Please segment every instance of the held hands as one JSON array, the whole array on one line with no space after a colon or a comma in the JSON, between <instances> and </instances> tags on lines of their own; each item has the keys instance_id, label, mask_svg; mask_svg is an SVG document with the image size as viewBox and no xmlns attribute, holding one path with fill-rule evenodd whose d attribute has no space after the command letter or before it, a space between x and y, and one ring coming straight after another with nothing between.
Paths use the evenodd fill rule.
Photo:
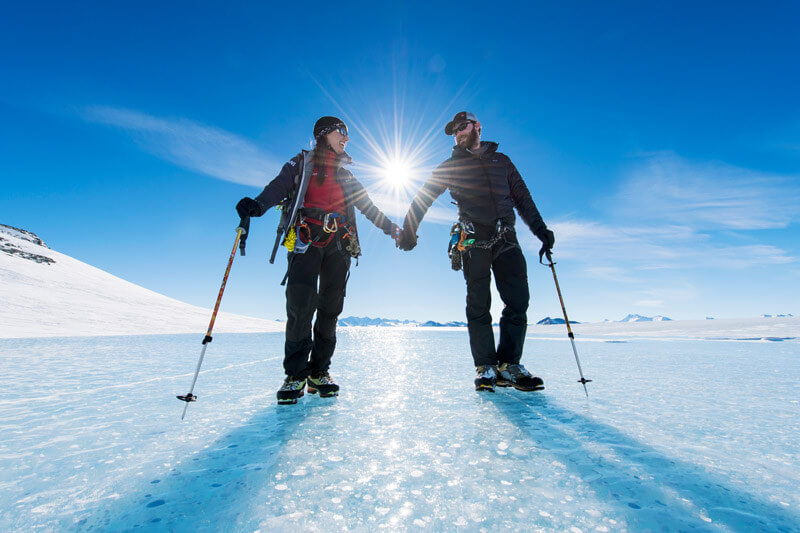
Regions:
<instances>
[{"instance_id":1,"label":"held hands","mask_svg":"<svg viewBox=\"0 0 800 533\"><path fill-rule=\"evenodd\" d=\"M409 251L413 249L417 244L417 237L408 227L404 227L400 233L396 241L397 247L404 251Z\"/></svg>"},{"instance_id":2,"label":"held hands","mask_svg":"<svg viewBox=\"0 0 800 533\"><path fill-rule=\"evenodd\" d=\"M401 233L401 228L395 224L392 224L390 235L391 237L395 242L396 246L399 246L399 241Z\"/></svg>"}]
</instances>

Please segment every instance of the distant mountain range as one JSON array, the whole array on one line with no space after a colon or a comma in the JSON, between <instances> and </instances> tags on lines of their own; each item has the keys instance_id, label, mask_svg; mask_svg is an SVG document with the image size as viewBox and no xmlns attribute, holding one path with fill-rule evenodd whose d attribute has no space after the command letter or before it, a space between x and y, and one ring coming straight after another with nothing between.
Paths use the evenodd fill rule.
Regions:
<instances>
[{"instance_id":1,"label":"distant mountain range","mask_svg":"<svg viewBox=\"0 0 800 533\"><path fill-rule=\"evenodd\" d=\"M429 321L422 322L414 320L400 320L396 319L361 317L350 316L338 320L338 327L363 326L394 327L466 327L468 323L460 321L443 322ZM671 318L660 315L650 317L637 314L629 314L622 319L615 322L621 323L638 322L652 322L673 321ZM564 318L553 318L548 316L536 322L536 325L561 325L565 324ZM762 315L763 318L779 317L782 318L792 318L793 314L780 314L778 315ZM570 324L580 324L581 322L571 320ZM706 317L706 320L713 320L713 317ZM494 323L493 326L498 326L498 323Z\"/></svg>"},{"instance_id":2,"label":"distant mountain range","mask_svg":"<svg viewBox=\"0 0 800 533\"><path fill-rule=\"evenodd\" d=\"M396 327L400 326L409 327L466 327L468 323L460 321L452 321L443 323L434 321L421 322L412 320L402 320L381 318L359 317L352 316L339 319L338 323L339 327L360 326ZM670 320L669 318L663 317L655 317L651 318L638 315L629 315L620 322L641 321L651 321ZM556 318L546 317L536 323L538 325L550 325L565 324L564 318ZM570 324L580 324L580 322L575 321L571 321ZM493 326L498 326L498 323L494 323Z\"/></svg>"},{"instance_id":3,"label":"distant mountain range","mask_svg":"<svg viewBox=\"0 0 800 533\"><path fill-rule=\"evenodd\" d=\"M342 327L355 326L375 326L390 327L414 325L418 325L417 322L406 320L402 321L394 319L362 317L349 316L349 317L338 319L338 326Z\"/></svg>"},{"instance_id":4,"label":"distant mountain range","mask_svg":"<svg viewBox=\"0 0 800 533\"><path fill-rule=\"evenodd\" d=\"M452 321L443 323L434 321L428 321L422 322L411 320L404 320L350 316L338 320L338 327L363 326L396 327L400 326L409 327L466 327L468 323L461 321ZM536 323L540 325L561 324L565 324L564 319L547 317ZM571 322L571 324L578 324L579 322ZM498 323L494 323L493 326L498 326Z\"/></svg>"},{"instance_id":5,"label":"distant mountain range","mask_svg":"<svg viewBox=\"0 0 800 533\"><path fill-rule=\"evenodd\" d=\"M551 325L562 324L562 325L566 323L564 319L560 318L552 318L548 316L536 323L538 325ZM570 321L570 324L578 324L581 322L574 321Z\"/></svg>"},{"instance_id":6,"label":"distant mountain range","mask_svg":"<svg viewBox=\"0 0 800 533\"><path fill-rule=\"evenodd\" d=\"M443 323L432 321L421 322L417 321L379 318L361 317L349 316L351 317L342 318L338 320L339 327L363 326L398 327L398 326L413 327L467 327L466 322L454 321Z\"/></svg>"},{"instance_id":7,"label":"distant mountain range","mask_svg":"<svg viewBox=\"0 0 800 533\"><path fill-rule=\"evenodd\" d=\"M636 314L629 314L617 322L648 322L669 321L673 320L668 317L660 316L649 317ZM556 318L546 317L538 322L537 325L546 325L565 324L565 320L561 318ZM578 324L581 322L574 321L570 321L571 324Z\"/></svg>"},{"instance_id":8,"label":"distant mountain range","mask_svg":"<svg viewBox=\"0 0 800 533\"><path fill-rule=\"evenodd\" d=\"M657 315L659 316L649 317L636 314L629 314L618 322L640 322L663 321L669 321L673 320L668 317Z\"/></svg>"}]
</instances>

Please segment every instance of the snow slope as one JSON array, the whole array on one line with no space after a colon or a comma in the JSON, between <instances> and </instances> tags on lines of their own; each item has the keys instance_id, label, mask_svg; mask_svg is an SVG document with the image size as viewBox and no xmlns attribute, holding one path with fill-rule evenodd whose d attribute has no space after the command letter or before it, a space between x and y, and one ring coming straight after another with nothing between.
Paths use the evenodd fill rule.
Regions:
<instances>
[{"instance_id":1,"label":"snow slope","mask_svg":"<svg viewBox=\"0 0 800 533\"><path fill-rule=\"evenodd\" d=\"M0 338L25 337L150 334L191 332L198 333L206 331L212 310L186 304L138 286L49 248L35 234L0 224L0 293L2 300L0 307ZM215 332L238 332L283 331L282 323L223 313L219 314L215 326Z\"/></svg>"}]
</instances>

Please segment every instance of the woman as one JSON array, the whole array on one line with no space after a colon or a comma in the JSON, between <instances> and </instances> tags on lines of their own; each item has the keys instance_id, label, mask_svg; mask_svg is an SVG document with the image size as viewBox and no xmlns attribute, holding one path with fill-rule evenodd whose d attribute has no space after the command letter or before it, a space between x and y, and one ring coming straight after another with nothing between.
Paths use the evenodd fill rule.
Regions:
<instances>
[{"instance_id":1,"label":"woman","mask_svg":"<svg viewBox=\"0 0 800 533\"><path fill-rule=\"evenodd\" d=\"M331 378L328 371L336 342L336 323L342 309L351 258L360 256L354 208L358 208L372 223L396 240L400 230L371 201L364 188L343 165L353 162L345 150L349 139L346 125L336 117L324 116L314 124L315 148L309 152L304 150L284 165L279 175L255 198L244 197L235 207L242 218L262 215L271 207L283 202L284 209L291 209L286 200L294 196L304 178L308 187L301 204L300 214L284 243L289 249L286 295L287 316L284 367L286 378L277 394L278 404L294 404L303 396L307 381L308 393L319 393L321 397L338 396L339 387ZM313 341L311 321L316 311L316 318L313 328Z\"/></svg>"}]
</instances>

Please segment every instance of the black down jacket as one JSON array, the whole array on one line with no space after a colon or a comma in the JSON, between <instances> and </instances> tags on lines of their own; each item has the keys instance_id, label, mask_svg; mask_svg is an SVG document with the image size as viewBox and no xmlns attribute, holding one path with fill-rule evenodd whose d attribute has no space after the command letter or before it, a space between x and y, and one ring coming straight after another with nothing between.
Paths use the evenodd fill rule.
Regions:
<instances>
[{"instance_id":1,"label":"black down jacket","mask_svg":"<svg viewBox=\"0 0 800 533\"><path fill-rule=\"evenodd\" d=\"M472 221L477 226L494 227L499 219L512 228L515 222L514 207L535 235L544 230L546 226L522 178L508 156L497 151L498 143L483 141L477 154L455 145L451 157L438 166L416 195L406 216L403 228L413 235L430 206L445 190L449 190L458 207L459 219Z\"/></svg>"}]
</instances>

